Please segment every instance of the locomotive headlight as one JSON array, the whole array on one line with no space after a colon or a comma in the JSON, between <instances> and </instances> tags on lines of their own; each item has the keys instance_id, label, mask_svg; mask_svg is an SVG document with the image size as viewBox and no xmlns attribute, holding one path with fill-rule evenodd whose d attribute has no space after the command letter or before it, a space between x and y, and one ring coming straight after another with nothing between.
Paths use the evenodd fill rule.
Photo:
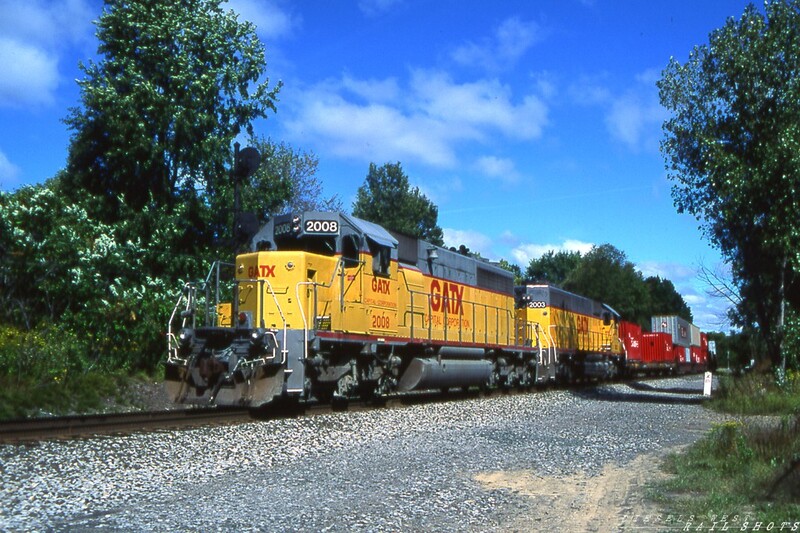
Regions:
<instances>
[{"instance_id":1,"label":"locomotive headlight","mask_svg":"<svg viewBox=\"0 0 800 533\"><path fill-rule=\"evenodd\" d=\"M179 332L178 339L181 347L186 348L190 347L193 341L194 335L193 329L185 328Z\"/></svg>"},{"instance_id":2,"label":"locomotive headlight","mask_svg":"<svg viewBox=\"0 0 800 533\"><path fill-rule=\"evenodd\" d=\"M250 335L250 341L253 346L264 346L265 342L265 338L266 332L263 328L257 328L252 331Z\"/></svg>"}]
</instances>

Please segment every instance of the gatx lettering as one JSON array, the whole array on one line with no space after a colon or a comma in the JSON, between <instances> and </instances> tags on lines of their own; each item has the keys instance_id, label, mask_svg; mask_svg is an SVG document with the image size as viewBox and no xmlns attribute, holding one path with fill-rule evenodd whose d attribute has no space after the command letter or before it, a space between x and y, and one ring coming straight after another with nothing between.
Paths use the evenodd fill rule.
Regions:
<instances>
[{"instance_id":1,"label":"gatx lettering","mask_svg":"<svg viewBox=\"0 0 800 533\"><path fill-rule=\"evenodd\" d=\"M256 266L250 266L248 269L248 278L265 277L275 277L275 265L260 265Z\"/></svg>"},{"instance_id":2,"label":"gatx lettering","mask_svg":"<svg viewBox=\"0 0 800 533\"><path fill-rule=\"evenodd\" d=\"M372 290L377 293L384 294L390 294L390 288L388 279L383 279L374 277L372 281Z\"/></svg>"},{"instance_id":3,"label":"gatx lettering","mask_svg":"<svg viewBox=\"0 0 800 533\"><path fill-rule=\"evenodd\" d=\"M463 314L463 308L462 301L464 286L460 286L454 283L444 282L435 279L431 281L431 309L436 312L445 310L450 314Z\"/></svg>"}]
</instances>

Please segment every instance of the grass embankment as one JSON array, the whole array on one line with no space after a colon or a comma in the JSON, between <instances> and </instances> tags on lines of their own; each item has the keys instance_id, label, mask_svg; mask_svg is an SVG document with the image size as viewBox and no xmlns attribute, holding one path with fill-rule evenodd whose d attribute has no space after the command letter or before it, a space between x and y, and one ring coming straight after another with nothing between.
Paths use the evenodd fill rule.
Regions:
<instances>
[{"instance_id":1,"label":"grass embankment","mask_svg":"<svg viewBox=\"0 0 800 533\"><path fill-rule=\"evenodd\" d=\"M136 399L131 395L132 384L145 377L132 377L122 373L111 374L95 372L68 377L64 379L55 379L35 381L27 381L14 377L0 377L0 420L38 416L80 414L96 412L106 412L126 406L134 406Z\"/></svg>"},{"instance_id":2,"label":"grass embankment","mask_svg":"<svg viewBox=\"0 0 800 533\"><path fill-rule=\"evenodd\" d=\"M723 376L717 397L709 403L713 409L734 415L734 420L718 425L705 437L682 453L670 455L665 465L666 471L674 476L659 487L659 498L672 517L679 517L682 528L690 524L692 530L718 530L726 526L731 530L753 531L758 529L776 531L798 530L800 523L800 375L796 373L778 381L772 374L753 374L738 378Z\"/></svg>"}]
</instances>

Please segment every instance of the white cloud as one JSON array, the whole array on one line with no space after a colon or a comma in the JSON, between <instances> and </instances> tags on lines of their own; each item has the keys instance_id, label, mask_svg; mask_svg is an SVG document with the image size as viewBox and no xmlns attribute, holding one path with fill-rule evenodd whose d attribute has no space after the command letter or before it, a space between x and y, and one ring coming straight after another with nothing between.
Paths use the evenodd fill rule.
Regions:
<instances>
[{"instance_id":1,"label":"white cloud","mask_svg":"<svg viewBox=\"0 0 800 533\"><path fill-rule=\"evenodd\" d=\"M230 0L228 6L239 15L240 20L248 21L256 25L256 32L262 39L273 39L289 36L300 23L298 18L285 11L272 1L256 0Z\"/></svg>"},{"instance_id":2,"label":"white cloud","mask_svg":"<svg viewBox=\"0 0 800 533\"><path fill-rule=\"evenodd\" d=\"M73 44L91 39L93 34L91 21L100 13L86 0L65 0L55 3L42 0L28 0L21 2L14 0L0 0L0 35L18 41L45 48L56 49L66 44Z\"/></svg>"},{"instance_id":3,"label":"white cloud","mask_svg":"<svg viewBox=\"0 0 800 533\"><path fill-rule=\"evenodd\" d=\"M375 16L387 11L388 11L396 5L402 3L401 0L359 0L358 5L359 9L367 16Z\"/></svg>"},{"instance_id":4,"label":"white cloud","mask_svg":"<svg viewBox=\"0 0 800 533\"><path fill-rule=\"evenodd\" d=\"M383 80L358 80L346 74L341 81L342 87L346 89L355 95L367 101L388 103L396 100L400 97L400 89L397 81L394 77Z\"/></svg>"},{"instance_id":5,"label":"white cloud","mask_svg":"<svg viewBox=\"0 0 800 533\"><path fill-rule=\"evenodd\" d=\"M456 160L447 134L442 131L443 125L423 116L405 115L401 109L377 103L357 104L349 102L338 94L321 91L312 91L303 95L298 114L286 122L288 136L298 139L316 138L325 148L337 156L367 161L391 161L413 159L437 167L452 166Z\"/></svg>"},{"instance_id":6,"label":"white cloud","mask_svg":"<svg viewBox=\"0 0 800 533\"><path fill-rule=\"evenodd\" d=\"M646 277L656 276L673 281L675 283L682 281L689 280L696 276L696 271L691 267L682 264L645 261L637 265L638 270Z\"/></svg>"},{"instance_id":7,"label":"white cloud","mask_svg":"<svg viewBox=\"0 0 800 533\"><path fill-rule=\"evenodd\" d=\"M647 71L636 76L636 84L630 88L623 94L612 99L611 105L606 117L606 125L612 136L634 150L644 149L650 151L658 151L658 141L661 135L661 127L668 114L666 110L659 104L653 71Z\"/></svg>"},{"instance_id":8,"label":"white cloud","mask_svg":"<svg viewBox=\"0 0 800 533\"><path fill-rule=\"evenodd\" d=\"M476 66L492 71L510 68L536 43L542 39L542 29L534 22L521 20L517 17L512 17L504 21L496 28L491 38L485 39L479 43L469 42L458 47L451 55L458 64Z\"/></svg>"},{"instance_id":9,"label":"white cloud","mask_svg":"<svg viewBox=\"0 0 800 533\"><path fill-rule=\"evenodd\" d=\"M540 137L547 122L547 107L537 95L526 95L519 104L512 103L510 88L495 79L483 79L469 83L455 84L448 75L441 71L415 70L412 74L411 84L416 98L416 103L426 115L455 127L470 137L484 138L486 129L498 131L511 138L524 139L532 139Z\"/></svg>"},{"instance_id":10,"label":"white cloud","mask_svg":"<svg viewBox=\"0 0 800 533\"><path fill-rule=\"evenodd\" d=\"M481 253L481 255L488 258L486 254L488 253L492 245L492 239L486 235L478 232L468 230L464 231L448 228L443 228L445 246L450 247L458 247L463 244L473 252Z\"/></svg>"},{"instance_id":11,"label":"white cloud","mask_svg":"<svg viewBox=\"0 0 800 533\"><path fill-rule=\"evenodd\" d=\"M684 294L682 297L687 304L691 307L702 305L706 303L706 298L700 295L696 294Z\"/></svg>"},{"instance_id":12,"label":"white cloud","mask_svg":"<svg viewBox=\"0 0 800 533\"><path fill-rule=\"evenodd\" d=\"M589 253L594 244L572 239L567 239L561 245L551 244L522 244L515 247L511 252L512 255L518 264L525 267L529 264L531 260L538 258L550 251L557 253L563 251L568 251L579 252L583 254Z\"/></svg>"},{"instance_id":13,"label":"white cloud","mask_svg":"<svg viewBox=\"0 0 800 533\"><path fill-rule=\"evenodd\" d=\"M607 105L612 99L612 94L607 85L607 76L603 74L593 76L583 76L569 86L568 92L571 99L578 105Z\"/></svg>"},{"instance_id":14,"label":"white cloud","mask_svg":"<svg viewBox=\"0 0 800 533\"><path fill-rule=\"evenodd\" d=\"M493 156L484 156L477 160L475 165L478 170L485 175L506 184L513 184L519 182L520 176L512 160L505 158L500 158Z\"/></svg>"},{"instance_id":15,"label":"white cloud","mask_svg":"<svg viewBox=\"0 0 800 533\"><path fill-rule=\"evenodd\" d=\"M59 81L56 57L46 54L43 50L15 41L0 37L0 72L4 72L0 79L0 105L17 106L47 104L53 102L56 89Z\"/></svg>"},{"instance_id":16,"label":"white cloud","mask_svg":"<svg viewBox=\"0 0 800 533\"><path fill-rule=\"evenodd\" d=\"M60 79L58 68L59 60L69 46L89 42L92 35L92 20L96 13L87 0L66 0L55 5L41 0L18 2L11 0L0 0L0 72L4 72L0 79L0 105L13 107L20 106L49 104L53 102Z\"/></svg>"},{"instance_id":17,"label":"white cloud","mask_svg":"<svg viewBox=\"0 0 800 533\"><path fill-rule=\"evenodd\" d=\"M10 161L4 153L0 150L0 189L9 190L17 185L17 179L20 173L20 169Z\"/></svg>"},{"instance_id":18,"label":"white cloud","mask_svg":"<svg viewBox=\"0 0 800 533\"><path fill-rule=\"evenodd\" d=\"M383 80L359 80L347 75L340 80L327 80L316 87L296 94L296 103L291 106L297 113L285 121L288 137L306 142L311 139L336 156L368 161L414 161L439 168L454 167L457 162L456 150L462 142L488 143L500 136L514 140L527 140L539 138L547 121L547 107L536 95L530 94L514 101L510 88L494 80L479 80L469 83L456 83L443 72L414 70L405 88L394 78Z\"/></svg>"}]
</instances>

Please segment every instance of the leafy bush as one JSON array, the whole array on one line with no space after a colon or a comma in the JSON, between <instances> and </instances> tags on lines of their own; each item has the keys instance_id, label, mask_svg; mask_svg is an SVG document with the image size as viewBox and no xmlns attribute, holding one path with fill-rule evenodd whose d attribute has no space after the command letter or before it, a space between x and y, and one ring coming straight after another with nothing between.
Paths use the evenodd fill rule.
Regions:
<instances>
[{"instance_id":1,"label":"leafy bush","mask_svg":"<svg viewBox=\"0 0 800 533\"><path fill-rule=\"evenodd\" d=\"M56 180L45 186L25 187L14 194L0 193L0 250L7 252L0 255L0 319L5 337L0 337L0 359L10 374L41 381L55 374L117 369L154 371L164 354L164 328L173 303L173 291L182 285L178 273L194 270L203 257L182 255L171 251L181 248L176 243L185 238L185 230L180 223L183 211L180 205L170 215L147 209L138 213L125 213L118 224L110 225L94 220L82 206L66 203Z\"/></svg>"},{"instance_id":2,"label":"leafy bush","mask_svg":"<svg viewBox=\"0 0 800 533\"><path fill-rule=\"evenodd\" d=\"M783 353L786 363L786 368L800 373L800 313L796 310L789 308L786 314L784 329Z\"/></svg>"},{"instance_id":3,"label":"leafy bush","mask_svg":"<svg viewBox=\"0 0 800 533\"><path fill-rule=\"evenodd\" d=\"M106 403L109 399L124 403L129 380L124 374L99 372L91 372L43 381L34 381L18 376L12 379L7 376L0 376L0 420L52 414L59 415L104 411Z\"/></svg>"},{"instance_id":4,"label":"leafy bush","mask_svg":"<svg viewBox=\"0 0 800 533\"><path fill-rule=\"evenodd\" d=\"M756 520L781 524L786 520L800 515L800 445L800 372L790 370L785 373L753 373L740 377L722 376L720 393L711 403L717 410L747 416L741 421L731 421L715 426L709 435L692 446L685 453L670 455L665 469L676 476L666 484L668 505L678 512L695 516L699 522L713 523L712 509L718 513L745 514Z\"/></svg>"}]
</instances>

